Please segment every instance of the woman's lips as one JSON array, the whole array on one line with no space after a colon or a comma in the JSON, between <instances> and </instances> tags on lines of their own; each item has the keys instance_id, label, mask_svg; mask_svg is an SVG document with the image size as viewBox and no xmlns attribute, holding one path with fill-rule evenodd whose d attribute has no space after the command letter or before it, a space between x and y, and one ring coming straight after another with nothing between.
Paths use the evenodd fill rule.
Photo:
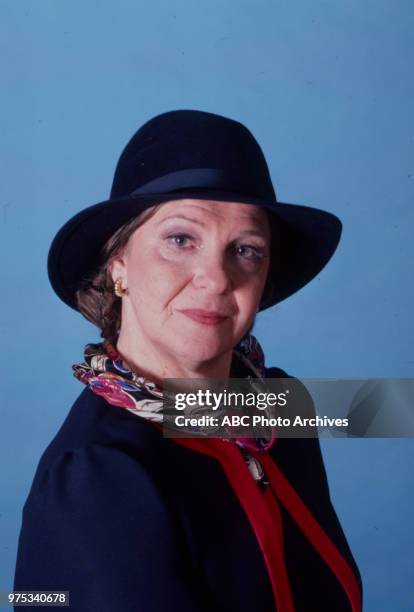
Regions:
<instances>
[{"instance_id":1,"label":"woman's lips","mask_svg":"<svg viewBox=\"0 0 414 612\"><path fill-rule=\"evenodd\" d=\"M227 316L214 311L209 311L198 309L183 309L185 310L180 310L184 315L199 323L206 325L218 325L230 317Z\"/></svg>"}]
</instances>

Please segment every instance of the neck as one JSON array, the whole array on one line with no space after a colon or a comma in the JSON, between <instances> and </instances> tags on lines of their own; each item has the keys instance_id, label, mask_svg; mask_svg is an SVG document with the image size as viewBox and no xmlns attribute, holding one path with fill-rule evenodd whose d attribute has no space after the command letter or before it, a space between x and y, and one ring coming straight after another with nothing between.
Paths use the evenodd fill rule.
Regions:
<instances>
[{"instance_id":1,"label":"neck","mask_svg":"<svg viewBox=\"0 0 414 612\"><path fill-rule=\"evenodd\" d=\"M204 379L212 378L228 380L230 373L233 351L230 350L213 358L202 361L193 361L189 358L178 359L176 354L170 354L148 343L148 341L142 342L135 335L123 333L122 328L116 344L117 350L128 368L140 376L152 381L161 387L164 378L182 378L189 379L193 378Z\"/></svg>"}]
</instances>

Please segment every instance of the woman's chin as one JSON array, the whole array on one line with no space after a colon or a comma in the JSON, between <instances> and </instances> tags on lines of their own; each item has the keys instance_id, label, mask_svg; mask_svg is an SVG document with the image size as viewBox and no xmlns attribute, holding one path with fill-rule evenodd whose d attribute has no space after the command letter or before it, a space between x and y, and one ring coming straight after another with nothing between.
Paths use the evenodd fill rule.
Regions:
<instances>
[{"instance_id":1,"label":"woman's chin","mask_svg":"<svg viewBox=\"0 0 414 612\"><path fill-rule=\"evenodd\" d=\"M177 356L177 360L182 360L187 362L198 363L213 361L232 349L234 343L229 339L224 338L217 334L210 334L207 336L200 333L198 336L182 338L180 344L174 352Z\"/></svg>"}]
</instances>

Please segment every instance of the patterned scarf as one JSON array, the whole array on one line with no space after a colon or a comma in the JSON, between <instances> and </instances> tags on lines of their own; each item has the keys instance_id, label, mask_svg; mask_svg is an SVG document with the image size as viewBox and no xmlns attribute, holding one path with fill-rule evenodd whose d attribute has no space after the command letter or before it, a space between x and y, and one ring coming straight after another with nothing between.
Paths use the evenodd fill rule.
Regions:
<instances>
[{"instance_id":1,"label":"patterned scarf","mask_svg":"<svg viewBox=\"0 0 414 612\"><path fill-rule=\"evenodd\" d=\"M121 356L112 344L106 341L98 344L86 344L84 352L84 362L72 365L74 376L83 383L87 385L92 392L103 397L110 404L126 409L137 416L158 423L163 423L163 390L153 382L137 374L127 367ZM263 351L258 341L252 334L247 334L233 350L232 373L239 377L245 377L262 381L266 374ZM273 430L269 439L259 438L234 438L230 440L239 446L251 473L254 479L262 486L267 484L263 470L259 462L248 451L265 451L276 442Z\"/></svg>"}]
</instances>

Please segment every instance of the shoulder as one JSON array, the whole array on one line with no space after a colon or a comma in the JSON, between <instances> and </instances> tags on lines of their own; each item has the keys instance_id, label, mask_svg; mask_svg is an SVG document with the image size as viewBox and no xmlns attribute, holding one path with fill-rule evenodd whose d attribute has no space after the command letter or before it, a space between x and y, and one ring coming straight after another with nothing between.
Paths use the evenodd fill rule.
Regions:
<instances>
[{"instance_id":1,"label":"shoulder","mask_svg":"<svg viewBox=\"0 0 414 612\"><path fill-rule=\"evenodd\" d=\"M266 367L265 370L265 374L266 378L290 378L290 375L288 374L282 369L278 367Z\"/></svg>"},{"instance_id":2,"label":"shoulder","mask_svg":"<svg viewBox=\"0 0 414 612\"><path fill-rule=\"evenodd\" d=\"M79 448L65 451L54 459L47 468L37 475L23 509L22 525L20 537L19 562L22 567L29 563L31 573L35 565L31 552L37 551L39 559L43 557L51 573L59 553L68 556L68 567L75 563L78 555L83 556L86 564L101 554L126 555L126 542L133 538L144 549L149 548L161 533L167 546L174 541L174 521L169 508L169 504L158 481L140 461L123 449L92 444Z\"/></svg>"},{"instance_id":3,"label":"shoulder","mask_svg":"<svg viewBox=\"0 0 414 612\"><path fill-rule=\"evenodd\" d=\"M110 405L102 398L94 394L86 388L75 402L61 427L40 458L29 494L28 504L55 504L74 495L77 500L88 491L93 493L94 503L108 495L116 492L118 499L127 496L134 501L134 496L144 496L148 505L154 505L161 500L161 490L170 492L172 479L182 473L183 467L192 474L199 468L215 471L215 459L197 453L163 436L162 431L149 421L121 408Z\"/></svg>"},{"instance_id":4,"label":"shoulder","mask_svg":"<svg viewBox=\"0 0 414 612\"><path fill-rule=\"evenodd\" d=\"M99 461L107 460L113 462L115 466L122 458L124 462L128 462L128 457L144 455L156 455L162 445L163 438L159 431L149 422L131 413L125 409L108 404L103 398L95 394L86 387L78 397L70 409L64 421L54 437L43 452L37 468L36 477L47 471L54 465L61 462L74 468L83 461L87 461L91 470L99 457Z\"/></svg>"},{"instance_id":5,"label":"shoulder","mask_svg":"<svg viewBox=\"0 0 414 612\"><path fill-rule=\"evenodd\" d=\"M56 524L76 524L78 529L91 520L98 518L102 527L105 522L110 530L114 517L129 523L132 528L133 516L146 508L155 511L163 507L162 496L154 478L150 475L148 470L136 455L130 454L126 448L89 444L82 447L64 451L53 459L46 468L37 472L24 507L24 515L34 521L40 518Z\"/></svg>"},{"instance_id":6,"label":"shoulder","mask_svg":"<svg viewBox=\"0 0 414 612\"><path fill-rule=\"evenodd\" d=\"M44 524L47 519L48 526L69 523L81 530L94 515L98 516L101 529L107 520L109 530L111 520L123 521L130 526L133 515L153 513L168 521L166 511L167 503L164 486L166 466L175 465L188 460L189 450L163 438L162 433L149 422L122 409L109 405L100 397L84 391L72 407L63 425L43 453L37 466L23 509L24 525L34 527L37 521Z\"/></svg>"},{"instance_id":7,"label":"shoulder","mask_svg":"<svg viewBox=\"0 0 414 612\"><path fill-rule=\"evenodd\" d=\"M110 405L102 398L85 389L73 405L65 421L40 458L24 508L27 514L36 515L41 510L55 516L62 512L69 512L70 507L78 509L80 518L84 510L90 514L106 506L109 512L123 515L127 506L137 509L147 508L157 512L168 505L169 475L180 472L180 465L200 464L205 457L194 459L194 452L162 436L162 432L150 422L123 409Z\"/></svg>"}]
</instances>

